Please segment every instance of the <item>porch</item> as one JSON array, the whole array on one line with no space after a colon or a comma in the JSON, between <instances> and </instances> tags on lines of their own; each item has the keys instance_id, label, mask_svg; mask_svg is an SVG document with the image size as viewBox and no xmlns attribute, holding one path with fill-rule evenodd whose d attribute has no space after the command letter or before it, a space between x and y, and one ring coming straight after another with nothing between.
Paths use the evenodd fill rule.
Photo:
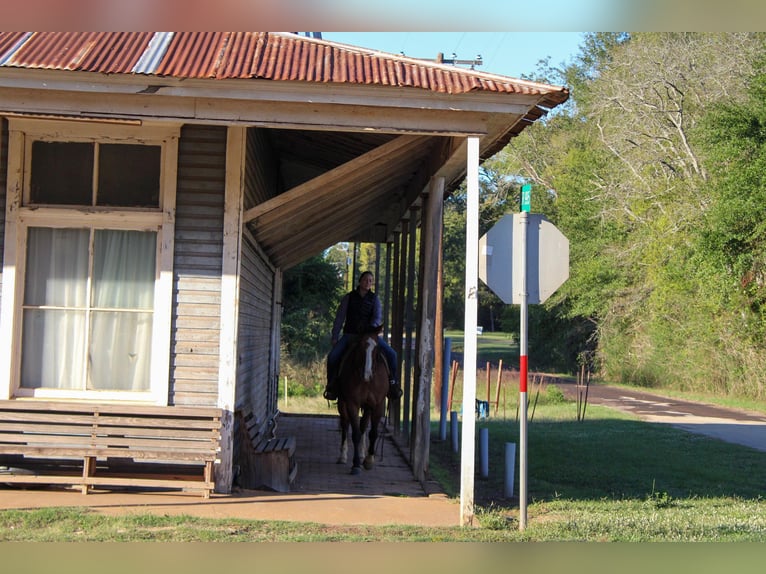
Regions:
<instances>
[{"instance_id":1,"label":"porch","mask_svg":"<svg viewBox=\"0 0 766 574\"><path fill-rule=\"evenodd\" d=\"M262 490L243 490L235 488L231 495L213 494L207 499L176 492L150 491L135 492L128 489L94 490L87 496L82 496L78 490L42 486L28 489L19 489L3 483L0 475L0 509L24 509L59 506L86 506L97 512L109 515L126 514L188 515L209 518L239 518L253 520L280 520L329 524L404 524L428 526L459 526L459 505L444 494L437 483L422 484L416 480L407 462L408 452L397 443L389 432L383 432L382 459L378 458L375 468L358 476L349 475L350 466L335 464L340 443L336 416L283 414L279 417L277 436L295 436L297 445L295 454L298 465L298 473L290 493L279 493Z\"/></svg>"}]
</instances>

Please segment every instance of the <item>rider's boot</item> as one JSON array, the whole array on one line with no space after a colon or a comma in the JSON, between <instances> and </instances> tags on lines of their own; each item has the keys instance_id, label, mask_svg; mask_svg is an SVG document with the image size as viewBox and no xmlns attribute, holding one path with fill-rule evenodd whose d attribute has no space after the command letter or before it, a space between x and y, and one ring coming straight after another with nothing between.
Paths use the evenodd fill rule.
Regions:
<instances>
[{"instance_id":1,"label":"rider's boot","mask_svg":"<svg viewBox=\"0 0 766 574\"><path fill-rule=\"evenodd\" d=\"M338 396L337 390L336 379L332 378L334 379L328 380L326 387L323 393L323 397L329 401L333 401L337 400Z\"/></svg>"},{"instance_id":2,"label":"rider's boot","mask_svg":"<svg viewBox=\"0 0 766 574\"><path fill-rule=\"evenodd\" d=\"M389 381L389 387L388 396L389 400L397 400L401 398L403 394L403 392L399 385L395 379L391 378Z\"/></svg>"}]
</instances>

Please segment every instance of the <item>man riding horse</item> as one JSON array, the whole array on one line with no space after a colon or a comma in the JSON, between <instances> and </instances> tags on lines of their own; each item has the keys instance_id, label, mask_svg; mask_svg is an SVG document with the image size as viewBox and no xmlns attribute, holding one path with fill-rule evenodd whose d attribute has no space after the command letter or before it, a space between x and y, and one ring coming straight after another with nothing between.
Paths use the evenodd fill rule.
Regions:
<instances>
[{"instance_id":1,"label":"man riding horse","mask_svg":"<svg viewBox=\"0 0 766 574\"><path fill-rule=\"evenodd\" d=\"M374 277L371 271L366 271L361 274L356 289L346 294L343 298L337 310L332 332L332 342L333 346L327 358L327 384L323 396L328 400L336 400L338 396L337 378L339 365L350 342L359 335L371 329L382 325L382 310L380 300L372 288L374 281ZM396 353L381 336L378 336L378 343L386 359L389 376L389 391L388 396L390 400L399 399L403 394L397 380L398 370Z\"/></svg>"}]
</instances>

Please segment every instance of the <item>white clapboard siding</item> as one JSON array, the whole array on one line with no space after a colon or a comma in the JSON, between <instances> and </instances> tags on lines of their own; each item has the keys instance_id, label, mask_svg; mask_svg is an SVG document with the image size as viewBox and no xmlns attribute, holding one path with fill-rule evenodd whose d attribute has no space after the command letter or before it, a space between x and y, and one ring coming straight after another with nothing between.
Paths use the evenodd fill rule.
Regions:
<instances>
[{"instance_id":1,"label":"white clapboard siding","mask_svg":"<svg viewBox=\"0 0 766 574\"><path fill-rule=\"evenodd\" d=\"M176 207L173 308L170 400L173 405L203 406L216 406L219 372L220 316L224 194L226 158L226 128L214 126L183 126L179 143L178 180Z\"/></svg>"}]
</instances>

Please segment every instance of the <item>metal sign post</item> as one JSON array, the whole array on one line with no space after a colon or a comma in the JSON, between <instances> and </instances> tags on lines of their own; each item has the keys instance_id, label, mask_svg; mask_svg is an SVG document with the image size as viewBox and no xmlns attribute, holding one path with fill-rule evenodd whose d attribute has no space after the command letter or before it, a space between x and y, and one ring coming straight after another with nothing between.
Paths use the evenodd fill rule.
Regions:
<instances>
[{"instance_id":1,"label":"metal sign post","mask_svg":"<svg viewBox=\"0 0 766 574\"><path fill-rule=\"evenodd\" d=\"M519 455L520 459L519 468L519 530L525 530L527 522L527 404L528 353L527 345L528 341L528 319L527 260L528 212L522 211L520 215L521 224L520 243L521 276L520 309L520 353L519 394L519 436L520 448Z\"/></svg>"}]
</instances>

